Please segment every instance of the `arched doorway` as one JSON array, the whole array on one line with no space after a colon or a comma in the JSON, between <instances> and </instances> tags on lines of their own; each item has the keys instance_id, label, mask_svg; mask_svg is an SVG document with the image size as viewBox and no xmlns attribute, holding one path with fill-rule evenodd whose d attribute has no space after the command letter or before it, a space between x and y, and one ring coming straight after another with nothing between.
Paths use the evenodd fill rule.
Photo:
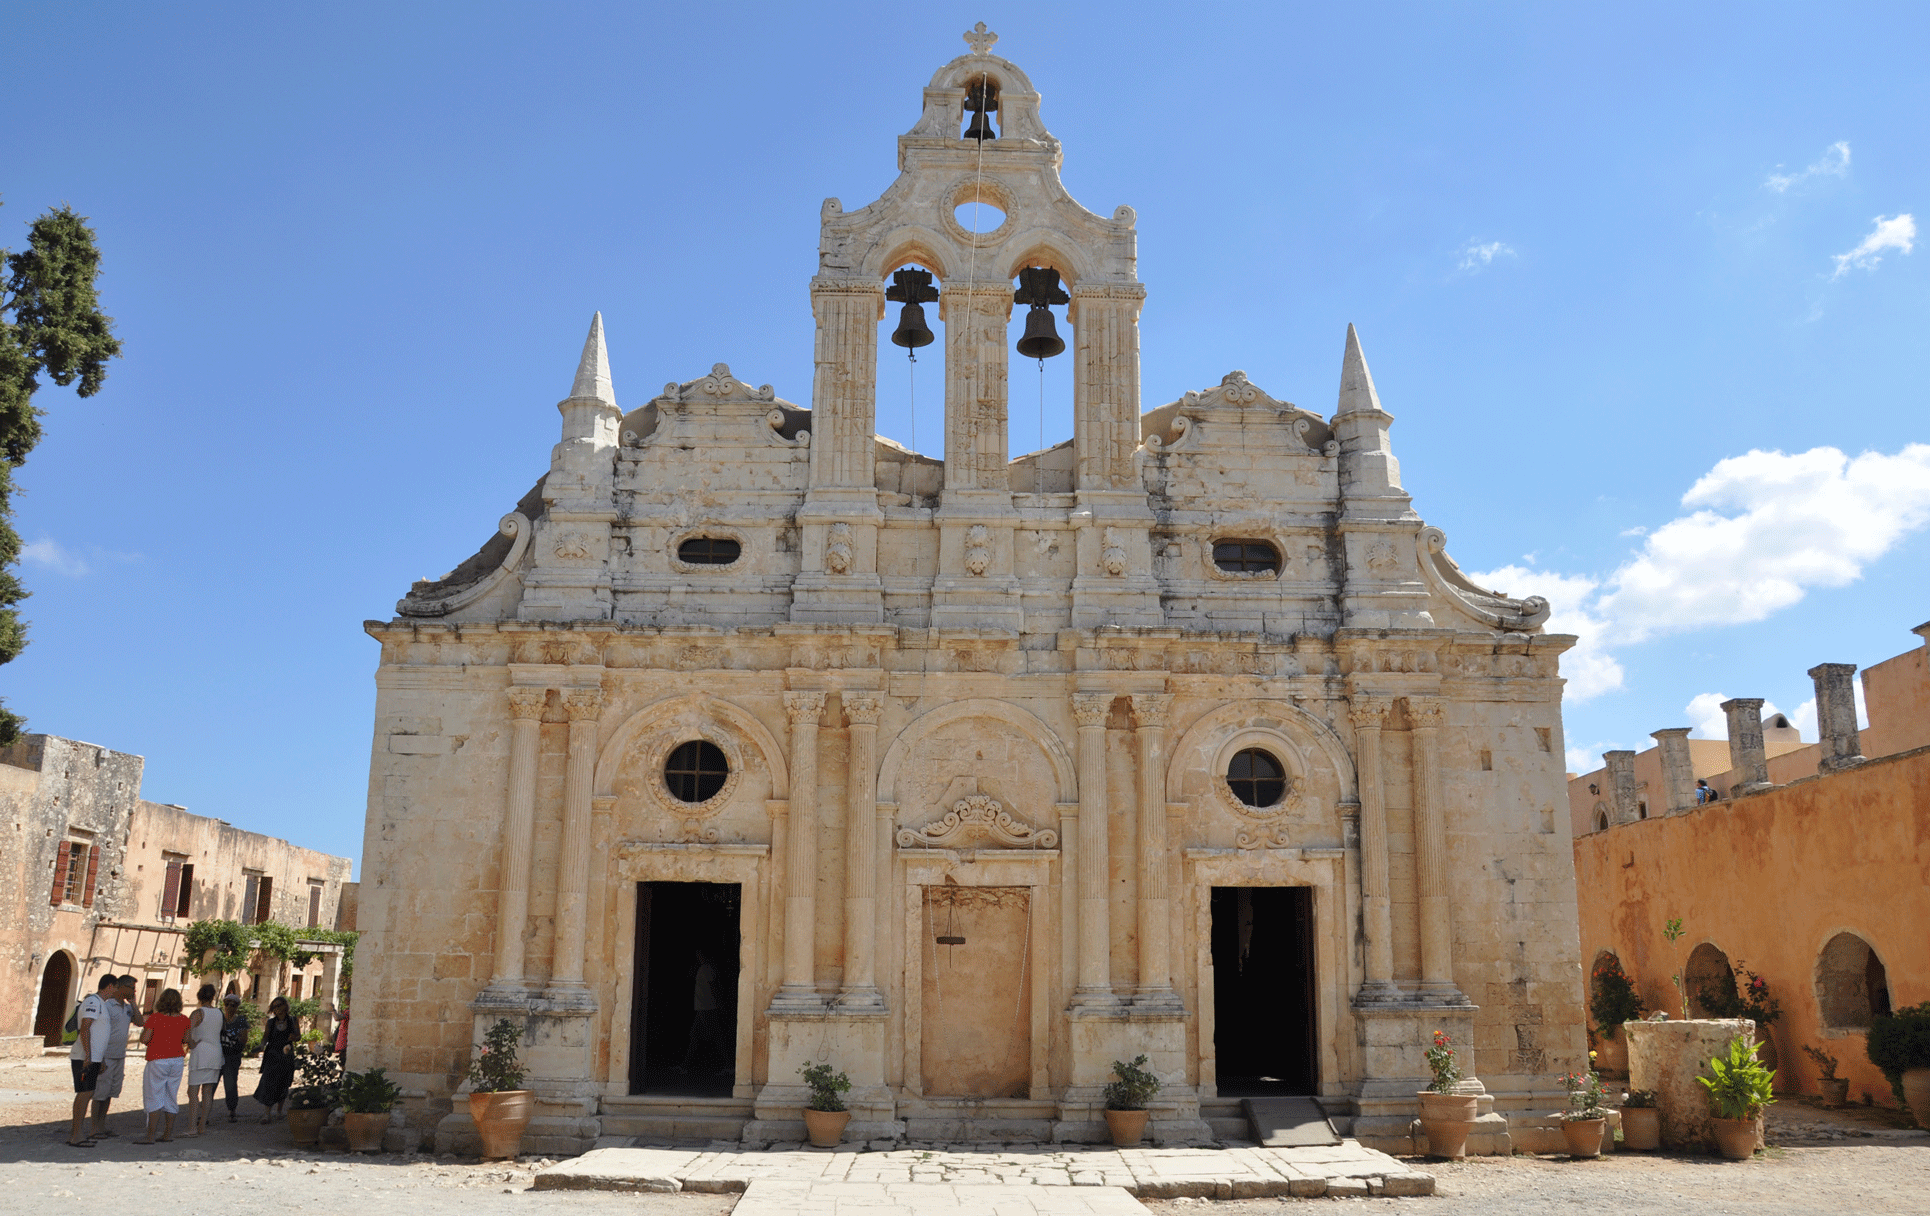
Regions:
<instances>
[{"instance_id":1,"label":"arched doorway","mask_svg":"<svg viewBox=\"0 0 1930 1216\"><path fill-rule=\"evenodd\" d=\"M1819 1009L1825 1030L1854 1032L1868 1030L1874 1017L1889 1014L1891 1006L1886 968L1867 941L1855 933L1844 930L1832 937L1818 958L1816 969L1816 990Z\"/></svg>"},{"instance_id":2,"label":"arched doorway","mask_svg":"<svg viewBox=\"0 0 1930 1216\"><path fill-rule=\"evenodd\" d=\"M70 956L64 951L55 951L44 966L33 1033L43 1036L44 1046L57 1047L62 1044L73 980L73 964Z\"/></svg>"}]
</instances>

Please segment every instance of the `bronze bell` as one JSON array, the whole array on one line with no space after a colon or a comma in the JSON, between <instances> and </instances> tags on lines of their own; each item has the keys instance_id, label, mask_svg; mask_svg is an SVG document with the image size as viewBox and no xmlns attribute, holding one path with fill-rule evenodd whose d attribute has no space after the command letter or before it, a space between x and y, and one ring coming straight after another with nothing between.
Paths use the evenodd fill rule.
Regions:
<instances>
[{"instance_id":1,"label":"bronze bell","mask_svg":"<svg viewBox=\"0 0 1930 1216\"><path fill-rule=\"evenodd\" d=\"M997 135L986 112L980 110L973 115L971 122L961 137L971 140L995 140Z\"/></svg>"},{"instance_id":2,"label":"bronze bell","mask_svg":"<svg viewBox=\"0 0 1930 1216\"><path fill-rule=\"evenodd\" d=\"M926 321L921 304L938 300L938 291L931 286L933 276L928 270L902 269L894 273L892 286L886 289L886 300L903 304L900 321L890 340L893 344L913 350L931 344L936 338Z\"/></svg>"},{"instance_id":3,"label":"bronze bell","mask_svg":"<svg viewBox=\"0 0 1930 1216\"><path fill-rule=\"evenodd\" d=\"M908 302L903 305L898 326L890 336L891 342L897 346L913 349L921 348L930 344L935 340L935 335L926 322L922 306L915 302Z\"/></svg>"},{"instance_id":4,"label":"bronze bell","mask_svg":"<svg viewBox=\"0 0 1930 1216\"><path fill-rule=\"evenodd\" d=\"M1024 332L1016 344L1016 352L1024 357L1041 359L1058 355L1064 351L1066 345L1056 332L1055 319L1049 308L1041 304L1032 306L1027 314Z\"/></svg>"}]
</instances>

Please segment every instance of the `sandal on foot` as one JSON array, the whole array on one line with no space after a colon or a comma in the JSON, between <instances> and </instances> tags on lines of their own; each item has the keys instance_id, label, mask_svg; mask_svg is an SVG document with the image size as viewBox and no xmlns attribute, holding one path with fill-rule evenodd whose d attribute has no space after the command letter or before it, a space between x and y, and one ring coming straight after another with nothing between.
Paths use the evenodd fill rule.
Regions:
<instances>
[{"instance_id":1,"label":"sandal on foot","mask_svg":"<svg viewBox=\"0 0 1930 1216\"><path fill-rule=\"evenodd\" d=\"M89 1140L75 1141L70 1140L64 1142L69 1148L86 1149L92 1149L98 1147L97 1143L90 1139Z\"/></svg>"}]
</instances>

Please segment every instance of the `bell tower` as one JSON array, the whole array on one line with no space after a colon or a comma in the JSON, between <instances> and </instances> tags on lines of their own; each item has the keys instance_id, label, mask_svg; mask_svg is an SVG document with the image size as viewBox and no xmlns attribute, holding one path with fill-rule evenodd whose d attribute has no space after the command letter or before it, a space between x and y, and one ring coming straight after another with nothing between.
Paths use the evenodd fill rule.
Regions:
<instances>
[{"instance_id":1,"label":"bell tower","mask_svg":"<svg viewBox=\"0 0 1930 1216\"><path fill-rule=\"evenodd\" d=\"M1013 553L1021 499L1046 510L1045 500L1011 484L1007 446L1009 349L1006 330L1018 295L1033 308L1032 322L1053 303L1066 303L1074 362L1076 572L1072 582L1072 625L1163 625L1148 536L1153 519L1135 467L1140 412L1138 314L1145 292L1136 275L1135 214L1125 205L1103 218L1071 199L1060 179L1061 145L1041 124L1038 92L1017 65L991 52L998 37L981 23L964 35L969 51L939 69L924 90L921 118L899 141L900 176L877 201L848 213L835 198L822 207L819 269L810 286L817 328L810 487L798 517L803 531L802 572L794 585L793 620L869 622L884 619L876 534L883 521L875 489L877 329L895 273L912 264L936 275L945 354L945 460L936 522L940 535L929 622L935 627L1025 629ZM959 223L957 208L975 201L997 209L1003 220L981 232ZM850 554L826 555L832 529L843 524L851 535ZM1028 329L1027 354L1050 354L1055 341Z\"/></svg>"}]
</instances>

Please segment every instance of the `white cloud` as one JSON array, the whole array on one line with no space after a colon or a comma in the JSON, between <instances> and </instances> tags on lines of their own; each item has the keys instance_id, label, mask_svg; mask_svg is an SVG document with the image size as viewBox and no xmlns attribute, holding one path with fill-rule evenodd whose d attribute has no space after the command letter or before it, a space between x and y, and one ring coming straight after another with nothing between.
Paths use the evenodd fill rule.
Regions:
<instances>
[{"instance_id":1,"label":"white cloud","mask_svg":"<svg viewBox=\"0 0 1930 1216\"><path fill-rule=\"evenodd\" d=\"M1515 599L1537 594L1549 600L1552 612L1546 626L1547 632L1576 634L1579 641L1561 660L1562 675L1568 680L1565 696L1579 702L1623 686L1624 672L1620 664L1600 646L1608 622L1592 611L1588 603L1601 586L1598 580L1584 576L1570 576L1512 565L1490 571L1471 573L1467 576L1478 585L1499 589Z\"/></svg>"},{"instance_id":2,"label":"white cloud","mask_svg":"<svg viewBox=\"0 0 1930 1216\"><path fill-rule=\"evenodd\" d=\"M1763 183L1766 188L1778 193L1785 193L1792 187L1812 178L1830 176L1839 178L1846 175L1851 159L1850 145L1845 141L1838 141L1830 146L1820 159L1795 174L1771 173Z\"/></svg>"},{"instance_id":3,"label":"white cloud","mask_svg":"<svg viewBox=\"0 0 1930 1216\"><path fill-rule=\"evenodd\" d=\"M1611 741L1601 741L1589 745L1568 747L1565 752L1566 770L1571 773L1583 774L1595 771L1604 767L1603 754L1606 750L1613 750L1617 745Z\"/></svg>"},{"instance_id":4,"label":"white cloud","mask_svg":"<svg viewBox=\"0 0 1930 1216\"><path fill-rule=\"evenodd\" d=\"M1907 255L1912 252L1917 231L1912 214L1903 213L1893 217L1875 216L1873 230L1856 247L1845 253L1833 256L1837 268L1831 278L1841 278L1850 268L1873 269L1881 262L1881 251L1894 248Z\"/></svg>"},{"instance_id":5,"label":"white cloud","mask_svg":"<svg viewBox=\"0 0 1930 1216\"><path fill-rule=\"evenodd\" d=\"M1815 700L1813 695L1788 714L1791 724L1797 727L1806 741L1814 742L1820 739ZM1863 684L1860 678L1852 682L1859 731L1869 728L1869 719Z\"/></svg>"},{"instance_id":6,"label":"white cloud","mask_svg":"<svg viewBox=\"0 0 1930 1216\"><path fill-rule=\"evenodd\" d=\"M44 537L40 540L27 543L22 547L20 556L23 561L44 567L66 577L77 578L87 575L91 568L80 556L66 549L53 539Z\"/></svg>"},{"instance_id":7,"label":"white cloud","mask_svg":"<svg viewBox=\"0 0 1930 1216\"><path fill-rule=\"evenodd\" d=\"M1458 270L1477 272L1491 265L1497 257L1516 257L1516 251L1504 242L1496 241L1482 244L1471 238L1460 251Z\"/></svg>"}]
</instances>

